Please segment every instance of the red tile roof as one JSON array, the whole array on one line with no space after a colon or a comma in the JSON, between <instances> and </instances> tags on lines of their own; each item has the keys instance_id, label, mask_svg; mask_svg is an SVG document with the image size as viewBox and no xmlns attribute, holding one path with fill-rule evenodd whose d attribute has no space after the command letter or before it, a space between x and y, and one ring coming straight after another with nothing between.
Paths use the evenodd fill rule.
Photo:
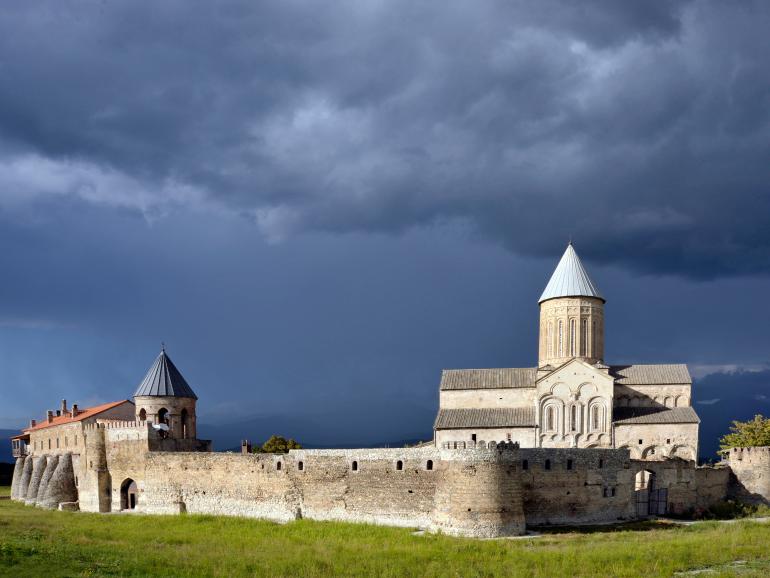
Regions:
<instances>
[{"instance_id":1,"label":"red tile roof","mask_svg":"<svg viewBox=\"0 0 770 578\"><path fill-rule=\"evenodd\" d=\"M64 424L78 422L88 418L96 416L101 413L119 406L125 403L133 403L129 400L121 400L87 408L79 409L75 417L71 417L71 412L68 412L68 415L54 416L52 421L50 422L45 418L37 422L34 427L25 428L22 432L26 433Z\"/></svg>"}]
</instances>

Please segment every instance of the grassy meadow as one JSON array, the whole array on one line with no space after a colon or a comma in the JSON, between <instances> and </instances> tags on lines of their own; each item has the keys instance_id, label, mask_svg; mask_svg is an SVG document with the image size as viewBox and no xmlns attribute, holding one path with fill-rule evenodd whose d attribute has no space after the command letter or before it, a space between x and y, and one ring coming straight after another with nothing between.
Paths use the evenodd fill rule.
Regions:
<instances>
[{"instance_id":1,"label":"grassy meadow","mask_svg":"<svg viewBox=\"0 0 770 578\"><path fill-rule=\"evenodd\" d=\"M670 576L679 572L710 568L697 576L766 576L770 574L770 524L745 521L728 524L705 522L690 526L646 522L622 528L553 533L531 538L481 541L434 535L415 535L411 530L363 525L301 521L285 525L254 520L206 516L147 516L131 514L105 515L46 511L0 499L0 577L121 576L220 576L416 576L457 577L532 576L552 578L559 576ZM8 495L8 488L1 488L0 495Z\"/></svg>"}]
</instances>

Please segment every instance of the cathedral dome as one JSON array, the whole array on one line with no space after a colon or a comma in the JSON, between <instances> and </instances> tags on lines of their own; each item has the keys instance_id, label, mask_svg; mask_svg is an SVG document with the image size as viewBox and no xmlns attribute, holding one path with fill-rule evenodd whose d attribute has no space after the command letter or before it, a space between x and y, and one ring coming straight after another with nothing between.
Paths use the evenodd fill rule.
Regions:
<instances>
[{"instance_id":1,"label":"cathedral dome","mask_svg":"<svg viewBox=\"0 0 770 578\"><path fill-rule=\"evenodd\" d=\"M564 297L592 297L605 301L588 274L570 242L549 281L538 302L542 303L547 300Z\"/></svg>"}]
</instances>

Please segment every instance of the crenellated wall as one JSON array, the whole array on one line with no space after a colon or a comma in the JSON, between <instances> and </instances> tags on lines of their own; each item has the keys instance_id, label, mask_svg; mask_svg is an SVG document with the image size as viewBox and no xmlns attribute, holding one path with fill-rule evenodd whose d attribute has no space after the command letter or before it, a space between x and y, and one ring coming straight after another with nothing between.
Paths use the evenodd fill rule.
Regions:
<instances>
[{"instance_id":1,"label":"crenellated wall","mask_svg":"<svg viewBox=\"0 0 770 578\"><path fill-rule=\"evenodd\" d=\"M731 471L730 497L744 502L770 504L770 447L731 448L727 454L725 460Z\"/></svg>"}]
</instances>

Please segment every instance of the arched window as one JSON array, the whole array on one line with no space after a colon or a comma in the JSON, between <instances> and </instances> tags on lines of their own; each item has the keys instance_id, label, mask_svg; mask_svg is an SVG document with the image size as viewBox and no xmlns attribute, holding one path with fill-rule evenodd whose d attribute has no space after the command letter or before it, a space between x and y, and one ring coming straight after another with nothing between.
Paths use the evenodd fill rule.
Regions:
<instances>
[{"instance_id":1,"label":"arched window","mask_svg":"<svg viewBox=\"0 0 770 578\"><path fill-rule=\"evenodd\" d=\"M571 427L572 431L578 431L579 427L578 418L578 408L575 404L571 408Z\"/></svg>"},{"instance_id":2,"label":"arched window","mask_svg":"<svg viewBox=\"0 0 770 578\"><path fill-rule=\"evenodd\" d=\"M573 356L577 355L576 342L576 323L575 319L570 319L570 337L569 335L570 342L569 349L570 347L570 355Z\"/></svg>"},{"instance_id":3,"label":"arched window","mask_svg":"<svg viewBox=\"0 0 770 578\"><path fill-rule=\"evenodd\" d=\"M142 408L139 413L139 417L140 421L146 421L146 417L147 413L145 409L143 408Z\"/></svg>"},{"instance_id":4,"label":"arched window","mask_svg":"<svg viewBox=\"0 0 770 578\"><path fill-rule=\"evenodd\" d=\"M559 319L558 326L558 357L563 357L564 353L564 345L563 340L564 336L563 325L563 321Z\"/></svg>"},{"instance_id":5,"label":"arched window","mask_svg":"<svg viewBox=\"0 0 770 578\"><path fill-rule=\"evenodd\" d=\"M429 470L433 470L433 461L431 460L427 460L426 466L426 470L431 471Z\"/></svg>"},{"instance_id":6,"label":"arched window","mask_svg":"<svg viewBox=\"0 0 770 578\"><path fill-rule=\"evenodd\" d=\"M403 462L400 460L398 460L396 464L396 468L398 471L402 471L403 469Z\"/></svg>"},{"instance_id":7,"label":"arched window","mask_svg":"<svg viewBox=\"0 0 770 578\"><path fill-rule=\"evenodd\" d=\"M546 459L544 465L544 469L546 470L550 470L551 468L551 463L550 459Z\"/></svg>"},{"instance_id":8,"label":"arched window","mask_svg":"<svg viewBox=\"0 0 770 578\"><path fill-rule=\"evenodd\" d=\"M522 470L528 470L528 459L527 461L526 459L522 461Z\"/></svg>"},{"instance_id":9,"label":"arched window","mask_svg":"<svg viewBox=\"0 0 770 578\"><path fill-rule=\"evenodd\" d=\"M591 407L591 424L592 430L596 431L600 429L600 408L597 404Z\"/></svg>"},{"instance_id":10,"label":"arched window","mask_svg":"<svg viewBox=\"0 0 770 578\"><path fill-rule=\"evenodd\" d=\"M304 469L304 465L303 461L299 461L298 464L298 469L299 471L303 471Z\"/></svg>"},{"instance_id":11,"label":"arched window","mask_svg":"<svg viewBox=\"0 0 770 578\"><path fill-rule=\"evenodd\" d=\"M186 408L184 408L181 413L180 419L181 419L182 434L182 438L185 439L188 437L188 413Z\"/></svg>"},{"instance_id":12,"label":"arched window","mask_svg":"<svg viewBox=\"0 0 770 578\"><path fill-rule=\"evenodd\" d=\"M282 468L282 464L279 460L276 464L276 468L279 472Z\"/></svg>"},{"instance_id":13,"label":"arched window","mask_svg":"<svg viewBox=\"0 0 770 578\"><path fill-rule=\"evenodd\" d=\"M591 357L596 357L598 354L597 342L596 327L596 322L594 321L592 322L591 337Z\"/></svg>"},{"instance_id":14,"label":"arched window","mask_svg":"<svg viewBox=\"0 0 770 578\"><path fill-rule=\"evenodd\" d=\"M162 408L157 412L157 417L158 423L168 424L168 410L164 408Z\"/></svg>"},{"instance_id":15,"label":"arched window","mask_svg":"<svg viewBox=\"0 0 770 578\"><path fill-rule=\"evenodd\" d=\"M553 324L550 320L547 325L547 351L548 357L553 357Z\"/></svg>"},{"instance_id":16,"label":"arched window","mask_svg":"<svg viewBox=\"0 0 770 578\"><path fill-rule=\"evenodd\" d=\"M555 409L553 406L548 406L546 409L546 431L555 431L555 415L554 417Z\"/></svg>"},{"instance_id":17,"label":"arched window","mask_svg":"<svg viewBox=\"0 0 770 578\"><path fill-rule=\"evenodd\" d=\"M353 461L351 465L351 470L354 471L358 471L358 463L357 461Z\"/></svg>"},{"instance_id":18,"label":"arched window","mask_svg":"<svg viewBox=\"0 0 770 578\"><path fill-rule=\"evenodd\" d=\"M580 350L580 355L587 356L587 320L582 318L581 323Z\"/></svg>"}]
</instances>

